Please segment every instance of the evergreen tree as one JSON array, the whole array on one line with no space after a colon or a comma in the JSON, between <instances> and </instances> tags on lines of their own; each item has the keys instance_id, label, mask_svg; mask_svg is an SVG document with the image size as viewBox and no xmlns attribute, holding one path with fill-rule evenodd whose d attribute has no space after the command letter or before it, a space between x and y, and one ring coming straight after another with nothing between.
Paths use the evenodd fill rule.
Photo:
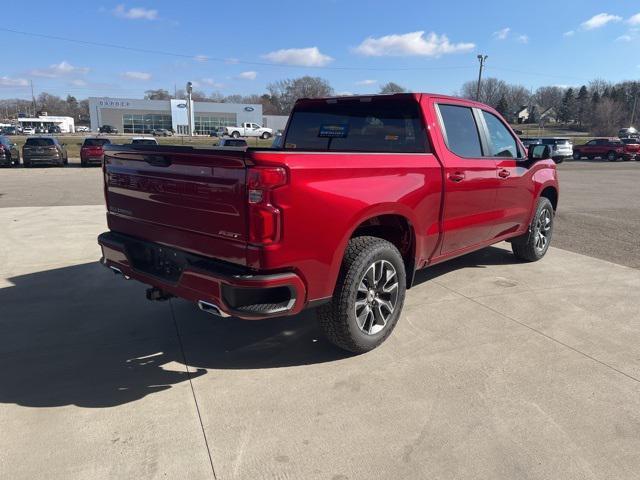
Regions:
<instances>
[{"instance_id":1,"label":"evergreen tree","mask_svg":"<svg viewBox=\"0 0 640 480\"><path fill-rule=\"evenodd\" d=\"M582 127L584 121L587 113L588 103L588 91L585 85L582 85L577 96L577 120L580 127Z\"/></svg>"},{"instance_id":2,"label":"evergreen tree","mask_svg":"<svg viewBox=\"0 0 640 480\"><path fill-rule=\"evenodd\" d=\"M559 113L560 118L564 123L568 123L574 120L575 116L575 104L576 100L574 94L573 88L568 88L565 92L562 101L562 105Z\"/></svg>"},{"instance_id":3,"label":"evergreen tree","mask_svg":"<svg viewBox=\"0 0 640 480\"><path fill-rule=\"evenodd\" d=\"M503 117L509 121L510 121L509 108L509 106L505 96L503 95L498 102L495 108Z\"/></svg>"}]
</instances>

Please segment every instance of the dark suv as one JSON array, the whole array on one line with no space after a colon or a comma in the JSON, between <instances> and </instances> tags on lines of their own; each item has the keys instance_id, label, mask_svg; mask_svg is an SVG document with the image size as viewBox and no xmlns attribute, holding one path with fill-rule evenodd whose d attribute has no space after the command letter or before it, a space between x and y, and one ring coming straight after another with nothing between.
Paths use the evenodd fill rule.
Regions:
<instances>
[{"instance_id":1,"label":"dark suv","mask_svg":"<svg viewBox=\"0 0 640 480\"><path fill-rule=\"evenodd\" d=\"M20 157L18 148L16 144L11 141L8 137L4 136L0 136L0 166L19 166L20 162Z\"/></svg>"},{"instance_id":2,"label":"dark suv","mask_svg":"<svg viewBox=\"0 0 640 480\"><path fill-rule=\"evenodd\" d=\"M99 128L99 133L116 134L118 134L118 130L114 127L110 125L104 125Z\"/></svg>"},{"instance_id":3,"label":"dark suv","mask_svg":"<svg viewBox=\"0 0 640 480\"><path fill-rule=\"evenodd\" d=\"M24 145L22 154L24 167L30 167L36 164L53 164L62 167L68 164L68 159L67 152L63 144L60 143L56 137L28 137Z\"/></svg>"}]
</instances>

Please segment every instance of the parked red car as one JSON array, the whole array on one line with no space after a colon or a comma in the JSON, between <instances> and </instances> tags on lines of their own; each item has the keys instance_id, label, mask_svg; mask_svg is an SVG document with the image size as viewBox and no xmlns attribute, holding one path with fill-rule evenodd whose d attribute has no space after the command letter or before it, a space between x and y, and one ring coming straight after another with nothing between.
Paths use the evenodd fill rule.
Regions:
<instances>
[{"instance_id":1,"label":"parked red car","mask_svg":"<svg viewBox=\"0 0 640 480\"><path fill-rule=\"evenodd\" d=\"M640 161L640 139L636 138L622 138L621 140L624 145L624 154L623 158L626 160L636 159L634 160Z\"/></svg>"},{"instance_id":2,"label":"parked red car","mask_svg":"<svg viewBox=\"0 0 640 480\"><path fill-rule=\"evenodd\" d=\"M368 351L386 340L400 317L406 290L413 284L415 271L504 240L510 241L516 257L529 262L544 257L552 237L554 216L558 201L558 180L549 145L531 145L528 154L512 130L493 108L471 101L431 94L400 94L390 95L298 100L293 110L280 149L256 148L243 151L170 146L105 145L104 176L109 231L99 236L104 266L149 285L148 299L164 299L175 295L197 303L203 310L221 316L232 315L247 319L298 314L303 308L318 307L319 322L327 337L339 347L355 352Z\"/></svg>"},{"instance_id":3,"label":"parked red car","mask_svg":"<svg viewBox=\"0 0 640 480\"><path fill-rule=\"evenodd\" d=\"M80 150L81 166L86 167L92 164L101 165L104 154L103 146L112 143L108 138L85 138L82 146Z\"/></svg>"},{"instance_id":4,"label":"parked red car","mask_svg":"<svg viewBox=\"0 0 640 480\"><path fill-rule=\"evenodd\" d=\"M589 141L585 144L579 145L573 147L573 159L578 160L584 157L591 159L598 157L610 161L615 161L620 158L629 159L628 153L626 152L625 145L619 138L598 138Z\"/></svg>"}]
</instances>

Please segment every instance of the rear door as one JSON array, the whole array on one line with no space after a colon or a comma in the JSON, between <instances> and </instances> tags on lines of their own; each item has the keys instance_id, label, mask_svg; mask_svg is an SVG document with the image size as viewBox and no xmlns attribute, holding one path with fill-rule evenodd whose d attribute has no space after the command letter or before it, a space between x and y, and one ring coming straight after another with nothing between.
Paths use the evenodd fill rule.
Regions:
<instances>
[{"instance_id":1,"label":"rear door","mask_svg":"<svg viewBox=\"0 0 640 480\"><path fill-rule=\"evenodd\" d=\"M443 146L441 158L444 166L444 184L443 239L440 254L445 255L474 245L489 240L495 215L494 211L498 181L496 173L496 161L483 155L483 147L479 133L479 112L463 104L448 99L435 105L441 128Z\"/></svg>"},{"instance_id":2,"label":"rear door","mask_svg":"<svg viewBox=\"0 0 640 480\"><path fill-rule=\"evenodd\" d=\"M246 172L243 152L214 150L200 150L187 147L115 145L106 145L105 150L105 192L110 228L114 231L135 236L192 252L237 263L244 263L247 234L245 183Z\"/></svg>"}]
</instances>

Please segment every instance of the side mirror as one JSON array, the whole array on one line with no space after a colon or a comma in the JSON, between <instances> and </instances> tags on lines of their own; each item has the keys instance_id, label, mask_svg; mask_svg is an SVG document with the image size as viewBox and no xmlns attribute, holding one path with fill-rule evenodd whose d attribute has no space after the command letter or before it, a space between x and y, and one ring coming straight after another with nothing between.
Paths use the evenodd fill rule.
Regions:
<instances>
[{"instance_id":1,"label":"side mirror","mask_svg":"<svg viewBox=\"0 0 640 480\"><path fill-rule=\"evenodd\" d=\"M551 159L551 151L550 146L541 144L534 145L530 145L528 149L528 161L537 161Z\"/></svg>"}]
</instances>

